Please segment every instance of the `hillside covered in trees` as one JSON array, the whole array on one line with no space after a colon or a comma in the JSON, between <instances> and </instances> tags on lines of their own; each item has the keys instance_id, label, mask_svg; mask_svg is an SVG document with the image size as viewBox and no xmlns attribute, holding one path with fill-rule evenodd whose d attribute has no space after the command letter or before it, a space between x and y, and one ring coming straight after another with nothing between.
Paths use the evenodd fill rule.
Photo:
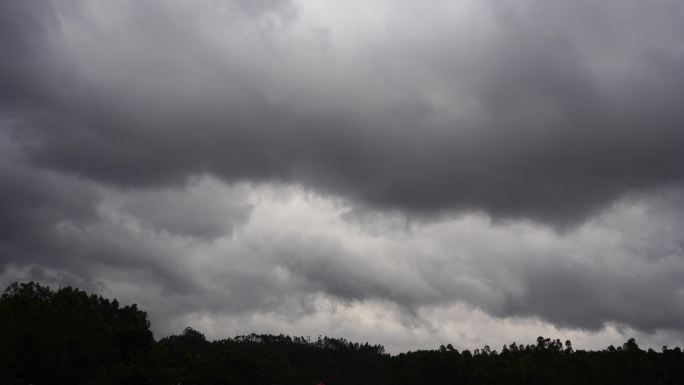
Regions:
<instances>
[{"instance_id":1,"label":"hillside covered in trees","mask_svg":"<svg viewBox=\"0 0 684 385\"><path fill-rule=\"evenodd\" d=\"M573 350L571 343L539 337L534 344L522 345L513 343L498 350L485 346L481 349L459 351L450 345L391 356L379 345L362 344L326 337L310 338L253 334L209 342L201 332L187 327L181 334L154 340L146 313L133 305L128 306L69 287L55 290L33 283L11 284L0 298L0 384L255 384L312 385L322 382L328 385L347 384L677 384L684 384L684 356L680 348L669 349L664 347L662 351L642 350L632 338L621 346L598 351Z\"/></svg>"}]
</instances>

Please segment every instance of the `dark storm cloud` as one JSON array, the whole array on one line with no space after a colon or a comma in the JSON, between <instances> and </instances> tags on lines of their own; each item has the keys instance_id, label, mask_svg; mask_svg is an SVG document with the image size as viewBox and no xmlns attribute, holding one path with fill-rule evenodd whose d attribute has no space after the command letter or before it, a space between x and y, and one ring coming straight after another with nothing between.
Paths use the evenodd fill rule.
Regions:
<instances>
[{"instance_id":1,"label":"dark storm cloud","mask_svg":"<svg viewBox=\"0 0 684 385\"><path fill-rule=\"evenodd\" d=\"M51 251L50 229L65 218L71 218L76 221L87 221L93 215L92 192L44 170L39 170L31 167L17 154L15 149L5 140L0 140L1 155L0 168L2 175L0 182L0 215L3 219L0 223L0 244L2 248L2 263L21 261L24 258L30 260L42 260L56 251Z\"/></svg>"},{"instance_id":2,"label":"dark storm cloud","mask_svg":"<svg viewBox=\"0 0 684 385\"><path fill-rule=\"evenodd\" d=\"M497 316L539 317L557 325L595 329L607 322L624 323L643 330L682 329L682 234L648 235L636 251L623 240L604 248L582 233L582 227L635 236L668 215L653 214L635 221L637 229L596 223L614 203L631 194L655 194L684 180L684 119L679 101L684 99L684 7L673 0L551 3L533 0L502 4L486 1L461 17L444 4L397 6L376 26L318 23L302 3L283 1L203 1L191 2L158 1L113 3L20 1L0 3L0 176L0 262L8 272L11 266L33 266L31 276L47 277L50 269L80 277L92 287L118 281L134 285L148 284L164 293L168 307L155 310L159 314L198 311L237 313L280 311L296 317L315 310L310 296L322 292L342 301L389 300L416 315L420 308L463 302ZM277 230L251 221L255 209L248 194L261 184L294 184L323 195L343 198L350 206L349 223L393 212L406 217L405 243L369 247L379 255L370 257L355 247L347 231L330 234L297 234L306 213L296 213ZM472 211L486 213L496 223L474 228L493 238L468 239L468 222L452 229L439 220ZM537 236L535 222L567 230L544 247L516 238L516 219ZM446 226L446 231L417 241L410 224L414 217L426 220L418 226ZM671 198L669 212L681 212L681 200ZM222 183L247 182L245 189ZM570 252L565 241L578 243Z\"/></svg>"},{"instance_id":3,"label":"dark storm cloud","mask_svg":"<svg viewBox=\"0 0 684 385\"><path fill-rule=\"evenodd\" d=\"M52 10L47 2L35 1L37 2L6 2L0 5L0 33L3 53L0 65L0 100L3 104L11 103L28 98L36 98L35 88L39 88L40 84L31 84L29 72L38 72L41 52L45 45L44 38L52 24L46 19L52 16Z\"/></svg>"},{"instance_id":4,"label":"dark storm cloud","mask_svg":"<svg viewBox=\"0 0 684 385\"><path fill-rule=\"evenodd\" d=\"M50 46L53 57L27 56L24 62L55 61L60 73L44 64L40 77L66 75L50 87L54 101L27 100L27 113L15 110L38 145L29 149L34 160L42 164L107 183L130 186L183 181L189 175L208 171L227 180L278 180L303 183L318 190L346 197L360 204L385 209L398 209L421 216L452 210L483 210L497 218L529 218L556 225L577 223L627 192L654 189L682 180L683 122L678 102L683 96L682 55L675 48L682 35L680 7L662 0L652 7L632 4L609 15L605 5L590 7L582 3L557 10L547 4L531 16L521 12L539 5L533 1L507 11L492 12L497 28L483 33L475 24L473 35L481 44L470 50L452 46L438 27L431 27L430 44L421 57L410 57L400 36L378 42L379 63L348 68L334 62L335 43L306 41L309 57L300 53L302 43L295 40L289 48L288 26L297 21L295 8L259 19L272 4L262 4L256 17L251 5L241 20L231 12L232 24L226 27L175 2L163 12L151 12L162 3L147 4L136 19L136 8L113 7L112 25L100 25L75 11L63 12L63 23L77 25L66 38L39 12L28 13L30 24L7 32L15 47ZM460 94L472 104L476 110L449 117L429 96L435 86L445 96ZM635 41L633 47L614 47L625 27L647 33L658 27L662 35ZM577 31L564 29L574 21L580 22L584 12L599 13L591 25L599 45ZM636 25L622 26L620 17L631 18L648 7L650 11ZM335 76L356 84L352 87L333 82ZM210 41L231 32L223 44ZM433 88L424 72L439 81ZM619 60L632 61L621 71ZM214 28L208 37L198 31ZM38 117L30 114L33 110L45 111ZM569 22L558 19L566 11ZM40 89L43 83L25 85Z\"/></svg>"}]
</instances>

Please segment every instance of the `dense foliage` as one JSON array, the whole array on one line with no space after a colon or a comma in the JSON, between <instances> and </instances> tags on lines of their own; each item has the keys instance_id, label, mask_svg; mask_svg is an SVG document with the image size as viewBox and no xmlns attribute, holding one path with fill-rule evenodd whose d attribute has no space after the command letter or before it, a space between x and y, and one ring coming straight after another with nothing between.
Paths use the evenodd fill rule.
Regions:
<instances>
[{"instance_id":1,"label":"dense foliage","mask_svg":"<svg viewBox=\"0 0 684 385\"><path fill-rule=\"evenodd\" d=\"M134 305L121 307L116 300L112 301L68 287L54 291L34 283L15 284L8 287L0 299L0 384L76 384L95 383L99 384L118 383L139 377L155 344L146 315Z\"/></svg>"},{"instance_id":2,"label":"dense foliage","mask_svg":"<svg viewBox=\"0 0 684 385\"><path fill-rule=\"evenodd\" d=\"M254 334L210 342L198 331L187 327L181 334L154 341L146 314L135 306L120 306L116 300L112 301L68 287L54 291L35 283L14 284L8 287L0 299L0 384L312 384L323 382L329 385L344 384L684 384L684 356L680 348L643 351L632 338L620 347L609 347L602 351L574 351L570 343L539 337L534 345L510 344L497 351L485 345L482 349L460 352L449 345L437 349L404 353L394 356L385 353L382 346L354 343L345 340L320 337L312 341L308 338Z\"/></svg>"}]
</instances>

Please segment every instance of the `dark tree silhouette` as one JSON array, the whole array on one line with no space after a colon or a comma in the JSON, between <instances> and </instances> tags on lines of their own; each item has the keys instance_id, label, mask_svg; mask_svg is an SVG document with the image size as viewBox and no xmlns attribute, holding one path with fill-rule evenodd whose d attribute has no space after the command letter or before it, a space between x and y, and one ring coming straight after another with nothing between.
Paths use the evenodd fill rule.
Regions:
<instances>
[{"instance_id":1,"label":"dark tree silhouette","mask_svg":"<svg viewBox=\"0 0 684 385\"><path fill-rule=\"evenodd\" d=\"M68 287L55 291L31 282L20 284L14 283L7 288L0 299L0 347L2 351L0 365L0 383L6 384L19 383L73 384L97 381L104 383L116 378L123 379L127 372L133 372L134 361L142 359L152 350L154 342L146 314L133 306L119 307L118 303Z\"/></svg>"},{"instance_id":2,"label":"dark tree silhouette","mask_svg":"<svg viewBox=\"0 0 684 385\"><path fill-rule=\"evenodd\" d=\"M121 307L116 300L110 300L68 287L54 291L37 283L11 284L0 298L0 384L185 384L267 384L300 385L324 383L328 385L349 384L581 384L684 384L684 355L679 347L643 351L633 338L618 347L611 346L602 351L574 350L570 341L540 337L531 345L511 343L499 352L485 344L481 349L459 351L450 344L442 345L437 350L423 350L390 356L382 346L320 336L313 341L308 337L251 334L209 342L201 332L188 327L180 334L154 341L146 314L134 305Z\"/></svg>"}]
</instances>

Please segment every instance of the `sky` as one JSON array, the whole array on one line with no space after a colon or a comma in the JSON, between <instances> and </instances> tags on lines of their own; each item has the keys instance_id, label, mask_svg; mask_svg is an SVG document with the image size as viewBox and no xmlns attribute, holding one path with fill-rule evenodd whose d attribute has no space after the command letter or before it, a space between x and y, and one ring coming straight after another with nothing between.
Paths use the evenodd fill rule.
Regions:
<instances>
[{"instance_id":1,"label":"sky","mask_svg":"<svg viewBox=\"0 0 684 385\"><path fill-rule=\"evenodd\" d=\"M157 0L143 1L0 1L0 284L34 280L56 287L70 284L147 310L157 339L191 326L213 339L254 332L311 336L323 335L382 344L392 353L451 344L460 349L534 342L538 336L573 340L575 347L594 349L636 338L643 347L684 346L684 55L684 4L679 0L511 0L350 0L342 3L311 0Z\"/></svg>"}]
</instances>

